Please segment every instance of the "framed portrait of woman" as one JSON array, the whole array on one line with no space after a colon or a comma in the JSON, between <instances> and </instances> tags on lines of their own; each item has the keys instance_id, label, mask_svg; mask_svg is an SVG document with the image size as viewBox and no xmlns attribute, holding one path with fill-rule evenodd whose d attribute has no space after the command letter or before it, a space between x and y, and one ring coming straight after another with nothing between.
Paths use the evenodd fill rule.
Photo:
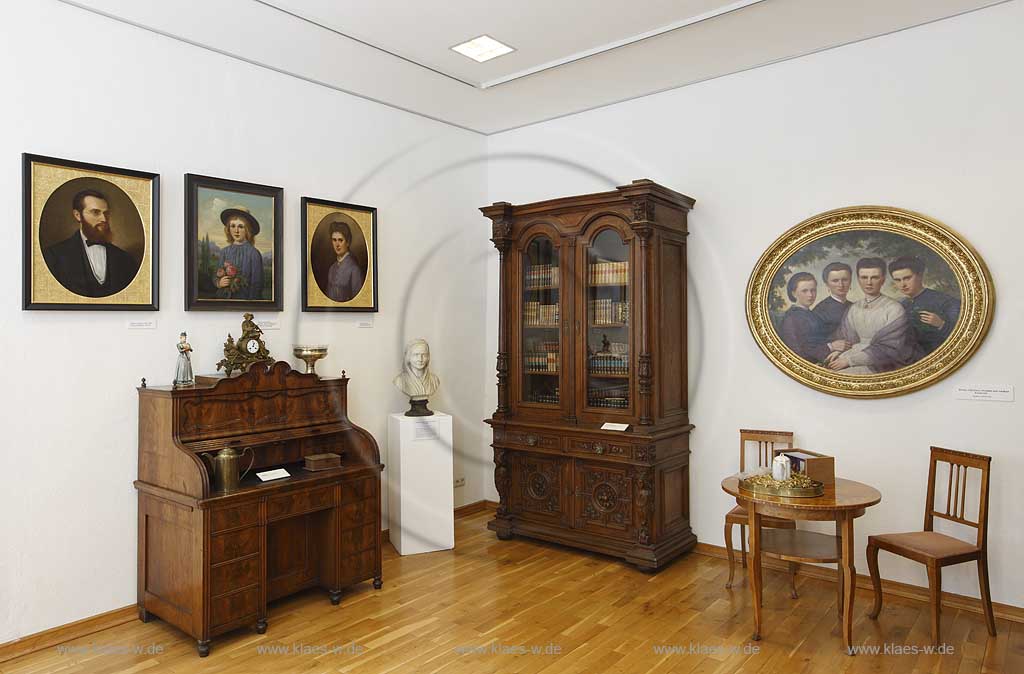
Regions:
<instances>
[{"instance_id":1,"label":"framed portrait of woman","mask_svg":"<svg viewBox=\"0 0 1024 674\"><path fill-rule=\"evenodd\" d=\"M994 287L981 256L953 230L921 213L885 206L857 206L829 211L804 220L777 239L759 259L748 282L746 301L748 323L757 344L774 365L799 382L829 394L858 398L884 397L907 393L930 385L954 372L981 346L994 312Z\"/></svg>"},{"instance_id":2,"label":"framed portrait of woman","mask_svg":"<svg viewBox=\"0 0 1024 674\"><path fill-rule=\"evenodd\" d=\"M282 188L198 175L185 174L185 247L186 255L185 310L218 310L281 311L283 305L281 259L283 192Z\"/></svg>"},{"instance_id":3,"label":"framed portrait of woman","mask_svg":"<svg viewBox=\"0 0 1024 674\"><path fill-rule=\"evenodd\" d=\"M30 154L23 154L23 308L27 310L156 310L158 306L158 266L159 176L153 173Z\"/></svg>"},{"instance_id":4,"label":"framed portrait of woman","mask_svg":"<svg viewBox=\"0 0 1024 674\"><path fill-rule=\"evenodd\" d=\"M301 199L302 219L302 312L378 312L377 287L376 208L307 197Z\"/></svg>"}]
</instances>

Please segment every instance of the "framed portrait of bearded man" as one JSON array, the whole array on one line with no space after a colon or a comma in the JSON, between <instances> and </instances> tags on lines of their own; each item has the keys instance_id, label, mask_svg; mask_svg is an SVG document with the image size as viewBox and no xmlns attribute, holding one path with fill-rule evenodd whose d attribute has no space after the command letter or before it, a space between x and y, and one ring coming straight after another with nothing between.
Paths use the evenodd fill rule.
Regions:
<instances>
[{"instance_id":1,"label":"framed portrait of bearded man","mask_svg":"<svg viewBox=\"0 0 1024 674\"><path fill-rule=\"evenodd\" d=\"M23 157L23 308L27 310L156 310L158 306L158 267L159 175L152 173L25 153Z\"/></svg>"},{"instance_id":2,"label":"framed portrait of bearded man","mask_svg":"<svg viewBox=\"0 0 1024 674\"><path fill-rule=\"evenodd\" d=\"M746 296L747 321L753 337L768 359L787 375L808 386L834 395L863 398L899 395L926 387L951 374L974 354L985 337L994 312L994 287L982 258L961 236L940 222L916 212L886 206L857 206L828 211L803 221L779 237L759 259L749 279Z\"/></svg>"}]
</instances>

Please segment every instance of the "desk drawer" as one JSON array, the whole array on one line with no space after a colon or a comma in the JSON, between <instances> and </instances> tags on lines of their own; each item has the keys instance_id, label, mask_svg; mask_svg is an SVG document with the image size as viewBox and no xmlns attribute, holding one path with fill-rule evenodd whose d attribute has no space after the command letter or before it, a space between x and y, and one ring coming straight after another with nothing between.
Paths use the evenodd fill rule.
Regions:
<instances>
[{"instance_id":1,"label":"desk drawer","mask_svg":"<svg viewBox=\"0 0 1024 674\"><path fill-rule=\"evenodd\" d=\"M342 503L347 504L371 498L376 496L376 491L379 478L375 476L372 477L362 478L343 483L341 487L342 491Z\"/></svg>"},{"instance_id":2,"label":"desk drawer","mask_svg":"<svg viewBox=\"0 0 1024 674\"><path fill-rule=\"evenodd\" d=\"M210 594L214 597L259 583L260 560L258 555L254 555L247 558L222 564L211 568L210 580L211 584Z\"/></svg>"},{"instance_id":3,"label":"desk drawer","mask_svg":"<svg viewBox=\"0 0 1024 674\"><path fill-rule=\"evenodd\" d=\"M332 507L334 503L334 486L329 486L311 490L294 492L267 499L267 520L273 520L288 516Z\"/></svg>"},{"instance_id":4,"label":"desk drawer","mask_svg":"<svg viewBox=\"0 0 1024 674\"><path fill-rule=\"evenodd\" d=\"M257 614L259 595L259 587L254 588L212 599L210 607L211 627L215 627L248 616Z\"/></svg>"},{"instance_id":5,"label":"desk drawer","mask_svg":"<svg viewBox=\"0 0 1024 674\"><path fill-rule=\"evenodd\" d=\"M376 540L376 523L369 524L342 531L341 537L342 555L348 555L368 549L375 548Z\"/></svg>"},{"instance_id":6,"label":"desk drawer","mask_svg":"<svg viewBox=\"0 0 1024 674\"><path fill-rule=\"evenodd\" d=\"M210 564L215 564L245 556L258 552L260 548L260 527L251 527L249 528L211 536Z\"/></svg>"},{"instance_id":7,"label":"desk drawer","mask_svg":"<svg viewBox=\"0 0 1024 674\"><path fill-rule=\"evenodd\" d=\"M378 509L376 499L365 499L365 500L344 505L342 509L342 520L344 528L350 528L376 521L377 511Z\"/></svg>"},{"instance_id":8,"label":"desk drawer","mask_svg":"<svg viewBox=\"0 0 1024 674\"><path fill-rule=\"evenodd\" d=\"M232 508L215 509L211 511L211 532L215 533L224 530L254 525L258 523L258 516L259 512L258 503L254 502L245 505Z\"/></svg>"}]
</instances>

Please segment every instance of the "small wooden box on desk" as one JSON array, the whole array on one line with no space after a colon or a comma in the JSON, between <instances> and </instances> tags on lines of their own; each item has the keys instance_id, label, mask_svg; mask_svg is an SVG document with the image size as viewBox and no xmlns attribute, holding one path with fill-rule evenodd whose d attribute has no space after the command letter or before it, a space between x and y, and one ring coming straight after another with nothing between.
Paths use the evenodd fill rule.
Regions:
<instances>
[{"instance_id":1,"label":"small wooden box on desk","mask_svg":"<svg viewBox=\"0 0 1024 674\"><path fill-rule=\"evenodd\" d=\"M802 470L797 470L795 465L792 472L803 472L810 478L828 486L835 486L835 478L834 457L798 448L782 448L773 450L773 459L780 454L798 457L803 465Z\"/></svg>"},{"instance_id":2,"label":"small wooden box on desk","mask_svg":"<svg viewBox=\"0 0 1024 674\"><path fill-rule=\"evenodd\" d=\"M262 634L267 628L267 602L315 585L326 589L333 604L340 602L342 588L372 578L377 589L381 586L380 457L377 443L367 431L351 423L347 416L347 378L301 374L282 361L269 367L259 364L234 377L198 377L196 386L177 388L167 386L139 388L138 524L138 612L144 622L154 614L196 638L199 655L208 655L212 637L249 624ZM252 448L254 465L237 490L224 494L215 492L208 465L202 457L227 447ZM342 466L314 472L303 470L304 457L327 452L342 455ZM254 472L271 467L286 467L291 477L261 483Z\"/></svg>"}]
</instances>

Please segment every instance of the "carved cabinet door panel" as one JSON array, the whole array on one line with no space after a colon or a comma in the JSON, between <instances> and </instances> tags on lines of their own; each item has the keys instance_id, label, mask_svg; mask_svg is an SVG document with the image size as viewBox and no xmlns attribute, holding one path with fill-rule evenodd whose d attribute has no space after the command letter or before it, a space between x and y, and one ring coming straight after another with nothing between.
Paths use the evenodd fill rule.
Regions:
<instances>
[{"instance_id":1,"label":"carved cabinet door panel","mask_svg":"<svg viewBox=\"0 0 1024 674\"><path fill-rule=\"evenodd\" d=\"M560 457L534 454L526 452L511 452L511 460L510 509L513 516L567 526L571 525L571 460Z\"/></svg>"},{"instance_id":2,"label":"carved cabinet door panel","mask_svg":"<svg viewBox=\"0 0 1024 674\"><path fill-rule=\"evenodd\" d=\"M615 464L576 460L574 474L575 528L598 534L620 538L631 539L635 537L634 497L634 467Z\"/></svg>"}]
</instances>

